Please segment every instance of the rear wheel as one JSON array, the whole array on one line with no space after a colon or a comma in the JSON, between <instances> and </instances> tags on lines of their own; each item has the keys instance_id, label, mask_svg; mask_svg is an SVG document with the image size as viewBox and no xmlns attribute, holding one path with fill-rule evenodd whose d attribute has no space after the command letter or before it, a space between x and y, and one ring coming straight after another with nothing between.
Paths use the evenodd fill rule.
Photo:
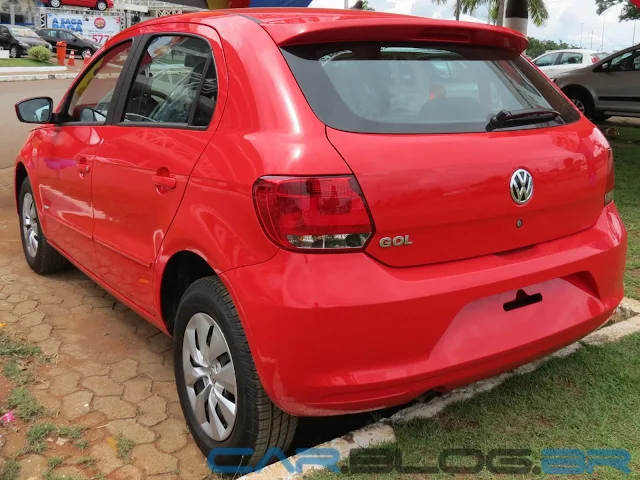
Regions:
<instances>
[{"instance_id":1,"label":"rear wheel","mask_svg":"<svg viewBox=\"0 0 640 480\"><path fill-rule=\"evenodd\" d=\"M206 277L193 283L184 294L179 306L174 329L174 360L176 380L181 405L190 430L201 451L207 456L215 448L251 448L254 454L245 456L218 456L214 459L217 465L257 464L269 448L278 448L285 452L292 441L298 418L288 415L273 404L264 391L256 370L245 334L234 305L225 287L217 277Z\"/></svg>"},{"instance_id":2,"label":"rear wheel","mask_svg":"<svg viewBox=\"0 0 640 480\"><path fill-rule=\"evenodd\" d=\"M36 272L40 274L46 274L58 271L68 266L67 260L56 250L49 244L42 230L37 211L35 200L28 178L23 181L20 191L19 198L20 229L23 249L26 260L30 267Z\"/></svg>"},{"instance_id":3,"label":"rear wheel","mask_svg":"<svg viewBox=\"0 0 640 480\"><path fill-rule=\"evenodd\" d=\"M588 118L592 118L594 113L594 107L593 100L590 94L584 91L575 89L577 90L569 90L566 94L574 105Z\"/></svg>"}]
</instances>

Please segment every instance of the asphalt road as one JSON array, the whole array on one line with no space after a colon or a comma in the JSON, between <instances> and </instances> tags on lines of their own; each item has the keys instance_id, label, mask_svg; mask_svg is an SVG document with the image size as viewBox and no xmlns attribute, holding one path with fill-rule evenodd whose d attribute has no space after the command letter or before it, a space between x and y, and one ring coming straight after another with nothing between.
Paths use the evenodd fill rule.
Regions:
<instances>
[{"instance_id":1,"label":"asphalt road","mask_svg":"<svg viewBox=\"0 0 640 480\"><path fill-rule=\"evenodd\" d=\"M26 98L38 96L50 96L56 103L60 101L72 80L44 80L40 81L5 82L0 83L0 169L12 166L17 154L24 143L27 134L33 126L28 124L22 124L17 120L14 109L15 103Z\"/></svg>"}]
</instances>

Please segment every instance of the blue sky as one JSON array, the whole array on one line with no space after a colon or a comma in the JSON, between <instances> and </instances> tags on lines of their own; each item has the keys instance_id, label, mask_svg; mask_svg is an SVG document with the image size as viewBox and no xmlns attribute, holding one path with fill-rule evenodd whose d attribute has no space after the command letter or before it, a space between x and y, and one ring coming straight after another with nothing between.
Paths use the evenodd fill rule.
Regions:
<instances>
[{"instance_id":1,"label":"blue sky","mask_svg":"<svg viewBox=\"0 0 640 480\"><path fill-rule=\"evenodd\" d=\"M563 40L576 45L580 45L581 33L582 28L582 44L584 48L590 48L592 43L595 50L599 50L602 44L602 50L612 52L632 45L634 22L618 23L618 15L621 7L612 8L604 17L597 15L595 0L546 0L548 9L550 13L550 21L543 27L536 27L529 24L529 35L542 39ZM441 6L437 5L431 0L369 0L370 5L378 11L385 11L429 17L442 18L452 18L454 0L448 5ZM345 0L313 0L311 6L319 7L342 8ZM487 9L480 9L476 14L477 19L487 20ZM640 43L640 20L636 24L635 44ZM604 41L602 33L604 19ZM356 0L349 0L352 5Z\"/></svg>"}]
</instances>

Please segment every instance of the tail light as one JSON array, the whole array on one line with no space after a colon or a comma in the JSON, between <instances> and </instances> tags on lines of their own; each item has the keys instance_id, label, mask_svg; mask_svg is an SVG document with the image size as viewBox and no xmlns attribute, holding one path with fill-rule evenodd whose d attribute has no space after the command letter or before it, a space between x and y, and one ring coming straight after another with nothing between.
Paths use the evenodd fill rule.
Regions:
<instances>
[{"instance_id":1,"label":"tail light","mask_svg":"<svg viewBox=\"0 0 640 480\"><path fill-rule=\"evenodd\" d=\"M592 64L598 63L599 59L596 55L592 54L591 55Z\"/></svg>"},{"instance_id":2,"label":"tail light","mask_svg":"<svg viewBox=\"0 0 640 480\"><path fill-rule=\"evenodd\" d=\"M373 225L362 192L353 176L325 177L286 177L268 176L260 179L255 183L253 192L256 211L263 228L270 239L278 245L286 249L293 250L304 249L318 251L334 251L363 249L373 232Z\"/></svg>"},{"instance_id":3,"label":"tail light","mask_svg":"<svg viewBox=\"0 0 640 480\"><path fill-rule=\"evenodd\" d=\"M615 174L615 169L614 164L613 151L609 148L607 178L606 191L604 199L605 206L609 204L614 200Z\"/></svg>"}]
</instances>

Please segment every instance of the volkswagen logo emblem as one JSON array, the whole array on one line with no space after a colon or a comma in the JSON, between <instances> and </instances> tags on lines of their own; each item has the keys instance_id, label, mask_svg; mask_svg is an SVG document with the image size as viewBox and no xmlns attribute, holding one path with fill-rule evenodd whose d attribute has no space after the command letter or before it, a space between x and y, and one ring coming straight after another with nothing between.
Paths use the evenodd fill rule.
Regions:
<instances>
[{"instance_id":1,"label":"volkswagen logo emblem","mask_svg":"<svg viewBox=\"0 0 640 480\"><path fill-rule=\"evenodd\" d=\"M510 181L510 191L513 201L517 204L521 205L528 202L531 198L533 194L533 180L531 175L527 170L519 169L512 174Z\"/></svg>"}]
</instances>

